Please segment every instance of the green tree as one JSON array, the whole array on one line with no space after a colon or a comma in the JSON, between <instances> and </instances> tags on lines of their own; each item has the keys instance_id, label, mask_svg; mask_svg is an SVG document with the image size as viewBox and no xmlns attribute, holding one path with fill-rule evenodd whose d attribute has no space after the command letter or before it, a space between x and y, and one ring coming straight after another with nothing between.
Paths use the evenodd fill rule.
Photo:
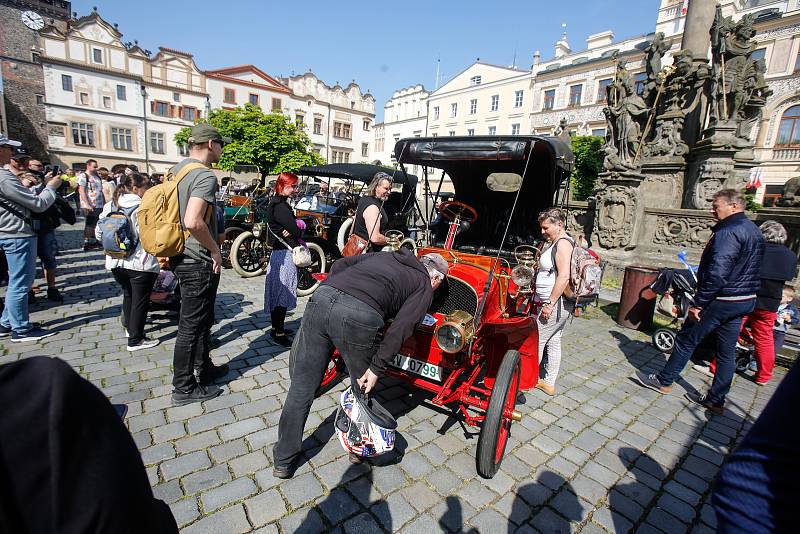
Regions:
<instances>
[{"instance_id":1,"label":"green tree","mask_svg":"<svg viewBox=\"0 0 800 534\"><path fill-rule=\"evenodd\" d=\"M595 136L576 136L571 138L572 149L575 159L574 167L571 177L572 198L576 200L585 200L591 195L601 168L603 159L602 154L603 138Z\"/></svg>"},{"instance_id":2,"label":"green tree","mask_svg":"<svg viewBox=\"0 0 800 534\"><path fill-rule=\"evenodd\" d=\"M249 104L231 110L217 109L210 111L208 122L219 130L225 136L231 137L233 141L224 148L218 165L221 169L230 170L236 165L257 165L263 174L272 175L287 171L294 171L303 166L324 164L325 160L319 155L309 150L311 142L307 135L301 130L287 117L280 113L265 114L259 107ZM175 134L174 141L179 144L187 144L190 131L188 127Z\"/></svg>"}]
</instances>

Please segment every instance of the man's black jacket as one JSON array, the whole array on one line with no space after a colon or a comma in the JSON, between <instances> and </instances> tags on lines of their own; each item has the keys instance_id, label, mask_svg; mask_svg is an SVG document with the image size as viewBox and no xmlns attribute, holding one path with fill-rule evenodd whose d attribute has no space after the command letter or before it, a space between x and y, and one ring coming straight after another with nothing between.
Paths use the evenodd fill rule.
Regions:
<instances>
[{"instance_id":1,"label":"man's black jacket","mask_svg":"<svg viewBox=\"0 0 800 534\"><path fill-rule=\"evenodd\" d=\"M761 266L764 249L764 240L758 227L748 219L743 212L730 215L711 228L713 233L702 255L698 273L698 282L694 305L703 309L713 301L720 298L733 300L737 297L755 296L761 284Z\"/></svg>"},{"instance_id":2,"label":"man's black jacket","mask_svg":"<svg viewBox=\"0 0 800 534\"><path fill-rule=\"evenodd\" d=\"M400 349L404 340L412 335L415 327L424 317L432 302L433 292L428 272L411 252L402 248L399 252L378 252L342 258L334 263L329 276L324 283L360 300L380 313L384 320L393 319L392 323L385 333L381 344L370 366L371 371L381 377L388 363Z\"/></svg>"}]
</instances>

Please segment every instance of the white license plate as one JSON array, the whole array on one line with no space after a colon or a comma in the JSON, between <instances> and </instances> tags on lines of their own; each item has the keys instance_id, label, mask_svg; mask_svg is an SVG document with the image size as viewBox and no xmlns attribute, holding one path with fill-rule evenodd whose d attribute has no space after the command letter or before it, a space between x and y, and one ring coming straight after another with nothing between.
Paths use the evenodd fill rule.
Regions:
<instances>
[{"instance_id":1,"label":"white license plate","mask_svg":"<svg viewBox=\"0 0 800 534\"><path fill-rule=\"evenodd\" d=\"M442 367L438 366L412 358L397 353L389 364L394 367L422 377L427 379L442 382Z\"/></svg>"}]
</instances>

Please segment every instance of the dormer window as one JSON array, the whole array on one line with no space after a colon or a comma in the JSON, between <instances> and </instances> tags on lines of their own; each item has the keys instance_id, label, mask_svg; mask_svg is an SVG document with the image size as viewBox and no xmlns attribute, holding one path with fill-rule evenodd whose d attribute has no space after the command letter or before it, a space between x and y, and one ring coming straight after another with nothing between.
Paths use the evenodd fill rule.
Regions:
<instances>
[{"instance_id":1,"label":"dormer window","mask_svg":"<svg viewBox=\"0 0 800 534\"><path fill-rule=\"evenodd\" d=\"M97 48L93 48L92 50L93 56L93 62L95 63L102 64L103 62L103 55L102 50Z\"/></svg>"},{"instance_id":2,"label":"dormer window","mask_svg":"<svg viewBox=\"0 0 800 534\"><path fill-rule=\"evenodd\" d=\"M481 84L482 78L479 74L470 78L470 86L476 86Z\"/></svg>"}]
</instances>

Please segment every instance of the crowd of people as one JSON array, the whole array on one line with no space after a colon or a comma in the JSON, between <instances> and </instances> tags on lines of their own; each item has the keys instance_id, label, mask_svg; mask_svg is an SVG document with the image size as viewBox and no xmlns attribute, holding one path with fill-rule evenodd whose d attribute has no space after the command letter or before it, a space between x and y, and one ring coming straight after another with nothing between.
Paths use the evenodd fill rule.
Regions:
<instances>
[{"instance_id":1,"label":"crowd of people","mask_svg":"<svg viewBox=\"0 0 800 534\"><path fill-rule=\"evenodd\" d=\"M182 242L179 253L159 258L144 245L144 220L139 217L150 187L161 182L123 164L107 171L91 158L81 174L45 167L14 140L0 138L0 246L7 263L8 287L0 324L0 336L15 342L36 341L56 334L29 321L28 306L38 256L41 261L49 300L63 301L56 284L57 228L62 221L76 222L71 199L84 218L84 250L104 249L106 265L123 294L121 320L129 352L151 349L160 343L144 334L152 288L160 272L168 269L178 280L180 307L173 357L172 406L211 400L224 392L214 381L230 372L227 365L214 365L210 358L211 332L222 263L220 246L225 223L217 205L218 180L210 168L219 161L224 146L231 141L209 124L199 124L190 131L188 157L170 169ZM359 202L349 242L359 244L334 263L327 278L312 296L297 333L285 328L286 313L297 305L298 248L302 253L304 222L295 217L291 202L299 187L296 174L281 173L266 211L268 242L272 250L264 286L264 309L271 321L270 337L275 343L290 348L290 386L280 417L273 466L274 477L291 478L297 466L304 426L316 392L334 347L338 348L347 367L353 387L366 396L375 389L388 364L430 309L435 291L448 275L448 262L437 253L416 256L407 250L377 253L386 245L387 214L383 207L393 185L390 175L378 173ZM720 190L714 197L712 212L717 222L700 261L693 304L664 368L659 373L636 372L634 378L643 386L666 395L705 337L715 338L713 380L708 393L687 394L688 399L717 414L722 413L734 374L736 342L744 322L755 339L754 382L764 386L772 377L775 357L789 326L798 322L793 289L785 284L796 275L797 256L785 246L787 231L774 220L757 227L744 213L745 200L737 190ZM562 357L561 338L575 309L570 294L570 269L576 242L567 232L565 212L548 208L537 218L544 243L536 271L532 310L538 331L539 380L535 387L554 397ZM122 229L129 233L130 242L115 238L110 246L109 233ZM54 369L53 376L75 387L67 370ZM108 251L111 246L124 248L126 242L131 248L118 254ZM141 503L144 508L154 507L151 494ZM97 395L83 392L94 403ZM14 374L7 370L0 381ZM22 367L13 372L26 376ZM729 479L738 482L741 472Z\"/></svg>"}]
</instances>

